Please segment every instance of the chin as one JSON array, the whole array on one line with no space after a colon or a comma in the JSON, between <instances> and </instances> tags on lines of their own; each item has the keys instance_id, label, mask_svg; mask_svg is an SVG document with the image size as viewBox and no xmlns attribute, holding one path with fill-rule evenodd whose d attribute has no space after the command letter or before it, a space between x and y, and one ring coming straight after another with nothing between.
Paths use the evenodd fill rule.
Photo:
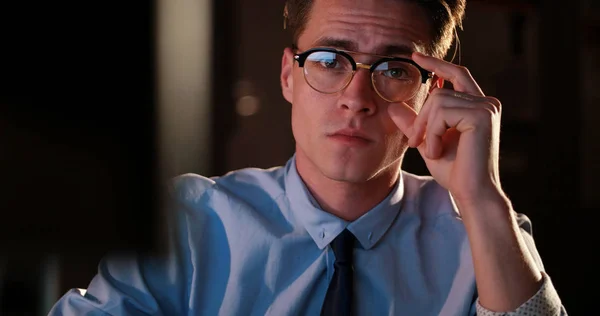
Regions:
<instances>
[{"instance_id":1,"label":"chin","mask_svg":"<svg viewBox=\"0 0 600 316\"><path fill-rule=\"evenodd\" d=\"M400 145L397 151L391 152L385 148L374 147L367 150L355 150L322 144L318 146L307 146L309 150L305 150L297 143L296 149L297 159L297 164L302 164L305 171L303 176L318 177L323 177L334 181L357 184L365 183L386 175L393 177L393 173L399 172L402 151Z\"/></svg>"},{"instance_id":2,"label":"chin","mask_svg":"<svg viewBox=\"0 0 600 316\"><path fill-rule=\"evenodd\" d=\"M368 181L378 175L385 166L383 164L373 163L380 160L373 157L345 157L333 158L337 155L325 155L323 162L317 167L325 177L336 181L354 183L363 183Z\"/></svg>"},{"instance_id":3,"label":"chin","mask_svg":"<svg viewBox=\"0 0 600 316\"><path fill-rule=\"evenodd\" d=\"M363 183L367 181L373 177L375 173L364 170L360 170L344 168L345 169L337 168L326 168L321 170L322 174L329 179L334 180L339 182L356 183Z\"/></svg>"},{"instance_id":4,"label":"chin","mask_svg":"<svg viewBox=\"0 0 600 316\"><path fill-rule=\"evenodd\" d=\"M367 182L373 178L373 175L368 175L359 173L356 173L352 174L346 174L340 175L336 174L329 176L325 175L330 179L338 182L342 182L352 184L363 184Z\"/></svg>"}]
</instances>

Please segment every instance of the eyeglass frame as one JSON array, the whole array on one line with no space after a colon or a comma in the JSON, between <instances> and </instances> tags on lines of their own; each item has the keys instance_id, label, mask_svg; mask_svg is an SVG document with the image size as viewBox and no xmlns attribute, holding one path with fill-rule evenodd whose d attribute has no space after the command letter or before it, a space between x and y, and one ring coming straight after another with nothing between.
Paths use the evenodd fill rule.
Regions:
<instances>
[{"instance_id":1,"label":"eyeglass frame","mask_svg":"<svg viewBox=\"0 0 600 316\"><path fill-rule=\"evenodd\" d=\"M350 78L346 84L338 90L334 92L324 92L319 90L312 86L306 77L306 72L303 70L303 75L305 80L309 86L320 93L329 94L333 94L343 90L351 83L358 69L360 68L369 70L371 77L371 83L375 91L381 98L390 103L397 102L403 102L408 100L396 101L390 100L381 95L378 89L376 88L373 76L377 66L385 62L396 61L408 63L416 67L421 74L422 84L425 84L429 79L433 78L434 73L423 68L411 59L399 57L387 56L372 54L343 50L327 47L314 47L303 52L294 54L294 58L298 63L299 67L304 68L304 64L309 55L315 52L327 52L339 54L347 58L350 62L352 66L352 73ZM381 58L376 61L372 64L360 63L355 61L351 54L356 54L372 56ZM414 95L413 96L407 100L413 99Z\"/></svg>"}]
</instances>

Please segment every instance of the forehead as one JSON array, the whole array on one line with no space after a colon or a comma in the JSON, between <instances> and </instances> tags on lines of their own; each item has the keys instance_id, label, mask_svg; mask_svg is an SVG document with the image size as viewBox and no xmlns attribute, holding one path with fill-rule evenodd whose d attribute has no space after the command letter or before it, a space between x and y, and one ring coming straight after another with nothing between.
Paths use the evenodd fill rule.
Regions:
<instances>
[{"instance_id":1,"label":"forehead","mask_svg":"<svg viewBox=\"0 0 600 316\"><path fill-rule=\"evenodd\" d=\"M344 43L342 48L361 52L386 55L390 53L390 46L393 54L405 55L401 53L396 53L393 47L408 47L412 50L423 51L431 40L431 26L425 11L412 1L400 0L315 0L311 9L304 31L298 39L298 44L301 49L318 46L340 46L337 44L331 45L327 43Z\"/></svg>"}]
</instances>

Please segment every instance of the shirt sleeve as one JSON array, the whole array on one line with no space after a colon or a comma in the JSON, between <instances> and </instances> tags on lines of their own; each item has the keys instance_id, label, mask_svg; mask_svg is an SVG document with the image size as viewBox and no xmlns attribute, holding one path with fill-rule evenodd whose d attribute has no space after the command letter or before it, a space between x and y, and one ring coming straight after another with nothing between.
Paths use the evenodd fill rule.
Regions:
<instances>
[{"instance_id":1,"label":"shirt sleeve","mask_svg":"<svg viewBox=\"0 0 600 316\"><path fill-rule=\"evenodd\" d=\"M152 264L133 257L105 257L99 264L98 272L86 289L72 289L62 296L49 312L49 316L87 315L94 316L123 315L165 315L165 309L164 302L168 301L168 298L161 298L161 306L156 296L156 286L165 280L161 277L165 273L149 274L150 270L157 270L158 264L152 268Z\"/></svg>"},{"instance_id":2,"label":"shirt sleeve","mask_svg":"<svg viewBox=\"0 0 600 316\"><path fill-rule=\"evenodd\" d=\"M65 293L53 306L48 315L55 316L85 315L89 316L128 315L134 316L143 315L182 315L187 314L186 308L190 293L187 286L191 268L188 259L189 253L180 246L162 254L136 254L132 253L124 254L113 254L105 256L98 265L98 271L85 290L74 288Z\"/></svg>"},{"instance_id":3,"label":"shirt sleeve","mask_svg":"<svg viewBox=\"0 0 600 316\"><path fill-rule=\"evenodd\" d=\"M169 204L164 218L167 238L164 253L131 254L118 254L106 256L99 262L98 271L85 291L72 289L63 295L55 304L49 313L49 316L77 315L98 316L115 315L188 315L191 292L190 284L194 274L194 267L192 261L192 251L196 251L196 256L199 249L190 249L189 238L201 239L202 231L203 215L193 208L207 193L214 182L207 178L195 175L187 174L175 178L170 183L167 197ZM196 218L196 235L190 236L189 218Z\"/></svg>"},{"instance_id":4,"label":"shirt sleeve","mask_svg":"<svg viewBox=\"0 0 600 316\"><path fill-rule=\"evenodd\" d=\"M186 223L186 207L174 199L172 205L174 212L166 218L168 232L167 251L162 254L143 254L135 253L106 255L99 263L97 273L84 291L74 288L65 293L54 305L48 315L52 316L85 315L89 316L136 315L186 315L190 292L188 285L193 269L191 264L189 247L180 241L188 239L188 229Z\"/></svg>"},{"instance_id":5,"label":"shirt sleeve","mask_svg":"<svg viewBox=\"0 0 600 316\"><path fill-rule=\"evenodd\" d=\"M544 272L542 272L543 282L542 280L542 285L536 294L523 304L513 311L507 312L495 312L487 309L480 304L478 298L476 304L477 316L519 316L523 315L532 316L566 316L567 313L548 275Z\"/></svg>"}]
</instances>

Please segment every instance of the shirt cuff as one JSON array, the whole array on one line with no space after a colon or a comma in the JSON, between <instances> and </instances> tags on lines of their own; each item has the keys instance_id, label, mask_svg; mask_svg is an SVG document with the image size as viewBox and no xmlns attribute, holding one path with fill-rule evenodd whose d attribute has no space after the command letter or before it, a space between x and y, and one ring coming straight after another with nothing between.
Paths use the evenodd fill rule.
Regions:
<instances>
[{"instance_id":1,"label":"shirt cuff","mask_svg":"<svg viewBox=\"0 0 600 316\"><path fill-rule=\"evenodd\" d=\"M542 271L542 278L543 280L542 285L536 294L523 304L513 311L507 312L497 312L491 311L481 306L477 298L476 304L477 316L519 316L523 315L534 316L539 315L544 316L557 315L561 315L562 307L562 303L548 275Z\"/></svg>"}]
</instances>

